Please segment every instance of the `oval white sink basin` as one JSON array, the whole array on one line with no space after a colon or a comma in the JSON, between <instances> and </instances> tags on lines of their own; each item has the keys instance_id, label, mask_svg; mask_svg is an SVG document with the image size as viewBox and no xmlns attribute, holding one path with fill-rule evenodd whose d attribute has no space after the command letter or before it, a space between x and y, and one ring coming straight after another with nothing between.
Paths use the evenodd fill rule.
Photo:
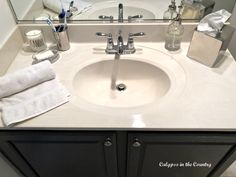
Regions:
<instances>
[{"instance_id":1,"label":"oval white sink basin","mask_svg":"<svg viewBox=\"0 0 236 177\"><path fill-rule=\"evenodd\" d=\"M128 6L124 6L123 13L124 19L128 20L128 16L141 15L143 15L143 19L155 19L155 14L145 9L137 7ZM89 19L93 19L97 20L100 15L113 16L114 19L118 19L118 5L113 7L108 7L100 9L95 10L88 15Z\"/></svg>"},{"instance_id":2,"label":"oval white sink basin","mask_svg":"<svg viewBox=\"0 0 236 177\"><path fill-rule=\"evenodd\" d=\"M167 93L171 86L171 82L167 74L163 70L158 67L145 62L137 61L133 60L121 59L119 62L119 66L117 72L116 71L117 66L114 67L114 60L107 60L99 62L94 63L87 66L78 71L74 78L73 83L74 90L76 95L81 99L83 99L90 103L97 105L116 108L126 108L140 106L144 105L149 104L160 99ZM116 76L112 80L112 75Z\"/></svg>"}]
</instances>

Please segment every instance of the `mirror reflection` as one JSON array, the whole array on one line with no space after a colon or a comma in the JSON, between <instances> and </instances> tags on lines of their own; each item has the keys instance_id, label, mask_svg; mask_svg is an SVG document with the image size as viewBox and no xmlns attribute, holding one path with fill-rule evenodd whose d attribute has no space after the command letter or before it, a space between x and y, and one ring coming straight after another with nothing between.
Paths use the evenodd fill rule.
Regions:
<instances>
[{"instance_id":1,"label":"mirror reflection","mask_svg":"<svg viewBox=\"0 0 236 177\"><path fill-rule=\"evenodd\" d=\"M65 16L66 16L68 20L76 21L77 20L97 20L106 22L111 23L114 21L123 22L141 22L146 20L161 19L172 19L176 17L179 12L183 19L191 19L198 20L210 13L216 11L220 9L225 9L232 13L235 4L235 0L164 0L148 0L144 1L140 0L73 0L75 1L67 0L9 0L19 21L25 20L36 21L40 21L48 19L55 20L59 20Z\"/></svg>"}]
</instances>

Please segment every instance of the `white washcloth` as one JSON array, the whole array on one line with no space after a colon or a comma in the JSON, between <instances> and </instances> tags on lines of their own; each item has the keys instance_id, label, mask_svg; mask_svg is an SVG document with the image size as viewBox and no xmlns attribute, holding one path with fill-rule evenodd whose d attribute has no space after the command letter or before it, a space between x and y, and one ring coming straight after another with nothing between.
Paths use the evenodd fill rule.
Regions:
<instances>
[{"instance_id":1,"label":"white washcloth","mask_svg":"<svg viewBox=\"0 0 236 177\"><path fill-rule=\"evenodd\" d=\"M31 66L13 73L0 78L0 99L22 91L38 84L55 78L56 76L54 71L53 71L51 63L48 61L44 62L42 62L36 65Z\"/></svg>"},{"instance_id":2,"label":"white washcloth","mask_svg":"<svg viewBox=\"0 0 236 177\"><path fill-rule=\"evenodd\" d=\"M43 0L43 3L45 7L59 14L62 10L62 6L63 6L63 8L67 11L69 7L71 0ZM77 7L78 11L77 13L81 13L89 9L92 5L91 3L80 0L75 0L74 3L74 7ZM61 3L62 1L62 4Z\"/></svg>"},{"instance_id":3,"label":"white washcloth","mask_svg":"<svg viewBox=\"0 0 236 177\"><path fill-rule=\"evenodd\" d=\"M57 107L69 101L69 97L68 99L69 94L66 90L60 83L57 79L53 79L51 80L45 81L27 89L23 90L23 91L7 97L0 99L0 108L2 112L2 119L5 125L9 126L15 123L29 119L39 115ZM44 61L47 62L49 61ZM34 67L33 65L32 68Z\"/></svg>"}]
</instances>

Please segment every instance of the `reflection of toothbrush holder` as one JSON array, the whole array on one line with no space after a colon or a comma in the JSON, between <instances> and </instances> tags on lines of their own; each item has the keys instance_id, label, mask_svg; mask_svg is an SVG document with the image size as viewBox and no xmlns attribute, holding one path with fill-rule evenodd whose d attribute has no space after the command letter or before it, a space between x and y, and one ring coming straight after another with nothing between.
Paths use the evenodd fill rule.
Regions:
<instances>
[{"instance_id":1,"label":"reflection of toothbrush holder","mask_svg":"<svg viewBox=\"0 0 236 177\"><path fill-rule=\"evenodd\" d=\"M67 25L66 27L63 25L58 25L60 26L56 26L56 32L54 32L54 34L57 44L58 50L63 51L69 50L70 48L70 44L68 34L68 29Z\"/></svg>"}]
</instances>

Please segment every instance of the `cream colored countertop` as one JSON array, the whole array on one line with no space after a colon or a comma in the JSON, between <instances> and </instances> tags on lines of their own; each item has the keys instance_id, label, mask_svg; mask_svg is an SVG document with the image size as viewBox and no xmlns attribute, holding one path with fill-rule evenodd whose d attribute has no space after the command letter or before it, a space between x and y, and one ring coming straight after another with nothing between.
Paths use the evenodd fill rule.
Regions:
<instances>
[{"instance_id":1,"label":"cream colored countertop","mask_svg":"<svg viewBox=\"0 0 236 177\"><path fill-rule=\"evenodd\" d=\"M119 108L105 108L87 103L83 102L74 94L72 82L74 76L79 69L86 65L103 59L108 60L113 59L115 55L106 55L103 50L107 44L88 44L72 44L69 51L61 53L61 58L53 65L58 77L62 83L71 93L70 102L51 111L27 121L15 125L15 128L61 128L96 129L110 129L112 130L121 129L161 130L179 131L181 130L202 131L236 131L236 64L230 53L226 52L224 62L218 67L213 69L204 66L186 57L188 47L188 43L182 44L182 51L175 53L170 53L165 50L162 43L136 43L137 53L132 55L127 55L120 57L129 59L140 58L155 63L160 61L160 65L164 65L173 79L173 88L166 99L162 102L156 103L142 107L129 109ZM8 71L9 73L21 68L31 65L32 61L31 57L31 53L20 51ZM162 55L169 55L170 59L166 61L163 59L159 59ZM0 120L0 127L5 127Z\"/></svg>"}]
</instances>

